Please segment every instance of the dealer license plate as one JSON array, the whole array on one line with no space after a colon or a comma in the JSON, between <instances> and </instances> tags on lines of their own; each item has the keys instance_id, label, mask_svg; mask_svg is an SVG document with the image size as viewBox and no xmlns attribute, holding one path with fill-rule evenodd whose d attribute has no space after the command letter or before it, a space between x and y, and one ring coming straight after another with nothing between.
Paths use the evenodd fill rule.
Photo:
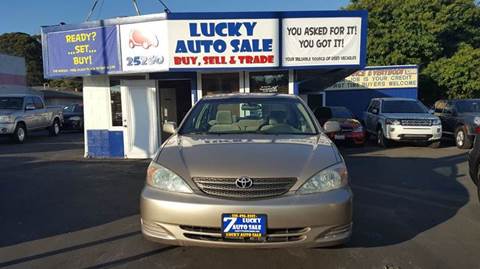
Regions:
<instances>
[{"instance_id":1,"label":"dealer license plate","mask_svg":"<svg viewBox=\"0 0 480 269\"><path fill-rule=\"evenodd\" d=\"M266 237L267 223L267 215L263 214L239 213L233 213L229 214L222 214L222 237L229 239L243 239L258 240L262 240Z\"/></svg>"},{"instance_id":2,"label":"dealer license plate","mask_svg":"<svg viewBox=\"0 0 480 269\"><path fill-rule=\"evenodd\" d=\"M344 140L345 139L345 135L336 135L333 137L337 140Z\"/></svg>"}]
</instances>

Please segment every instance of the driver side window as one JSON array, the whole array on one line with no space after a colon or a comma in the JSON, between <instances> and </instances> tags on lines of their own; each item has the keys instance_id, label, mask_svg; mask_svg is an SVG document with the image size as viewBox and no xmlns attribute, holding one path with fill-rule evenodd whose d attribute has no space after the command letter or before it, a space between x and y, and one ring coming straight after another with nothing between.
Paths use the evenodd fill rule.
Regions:
<instances>
[{"instance_id":1,"label":"driver side window","mask_svg":"<svg viewBox=\"0 0 480 269\"><path fill-rule=\"evenodd\" d=\"M23 108L27 108L29 106L34 107L34 102L32 97L26 97L25 100L25 107Z\"/></svg>"},{"instance_id":2,"label":"driver side window","mask_svg":"<svg viewBox=\"0 0 480 269\"><path fill-rule=\"evenodd\" d=\"M378 114L379 110L379 103L378 101L374 101L371 103L371 107L370 105L368 112L375 114Z\"/></svg>"},{"instance_id":3,"label":"driver side window","mask_svg":"<svg viewBox=\"0 0 480 269\"><path fill-rule=\"evenodd\" d=\"M454 105L451 103L447 103L447 104L444 109L443 112L444 114L448 114L449 115L453 114L454 110Z\"/></svg>"}]
</instances>

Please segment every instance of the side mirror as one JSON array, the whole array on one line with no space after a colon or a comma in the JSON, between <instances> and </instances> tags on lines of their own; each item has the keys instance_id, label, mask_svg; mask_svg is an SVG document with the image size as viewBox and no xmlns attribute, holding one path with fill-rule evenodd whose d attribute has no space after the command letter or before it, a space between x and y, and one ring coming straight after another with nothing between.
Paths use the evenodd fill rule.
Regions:
<instances>
[{"instance_id":1,"label":"side mirror","mask_svg":"<svg viewBox=\"0 0 480 269\"><path fill-rule=\"evenodd\" d=\"M325 133L329 134L330 133L335 133L341 131L341 127L339 122L335 121L329 121L325 122L325 123L323 127L325 132Z\"/></svg>"},{"instance_id":2,"label":"side mirror","mask_svg":"<svg viewBox=\"0 0 480 269\"><path fill-rule=\"evenodd\" d=\"M27 104L25 108L25 110L35 110L35 106L32 104Z\"/></svg>"},{"instance_id":3,"label":"side mirror","mask_svg":"<svg viewBox=\"0 0 480 269\"><path fill-rule=\"evenodd\" d=\"M163 131L166 133L174 134L176 131L176 123L174 122L165 122L163 125Z\"/></svg>"},{"instance_id":4,"label":"side mirror","mask_svg":"<svg viewBox=\"0 0 480 269\"><path fill-rule=\"evenodd\" d=\"M378 114L378 109L374 108L373 110L372 108L372 113L374 114Z\"/></svg>"}]
</instances>

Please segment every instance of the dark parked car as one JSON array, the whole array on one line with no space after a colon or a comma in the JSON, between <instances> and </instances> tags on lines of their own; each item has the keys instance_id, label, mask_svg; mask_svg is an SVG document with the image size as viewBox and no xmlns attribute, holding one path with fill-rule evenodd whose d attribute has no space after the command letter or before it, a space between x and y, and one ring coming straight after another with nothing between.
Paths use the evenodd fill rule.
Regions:
<instances>
[{"instance_id":1,"label":"dark parked car","mask_svg":"<svg viewBox=\"0 0 480 269\"><path fill-rule=\"evenodd\" d=\"M457 148L467 149L472 147L473 140L475 135L480 133L480 99L464 99L462 100L440 100L436 102L434 106L435 114L440 117L442 123L443 133L454 137Z\"/></svg>"},{"instance_id":2,"label":"dark parked car","mask_svg":"<svg viewBox=\"0 0 480 269\"><path fill-rule=\"evenodd\" d=\"M358 145L363 145L365 141L365 132L363 127L361 123L357 120L353 114L348 108L339 106L330 106L326 107L320 107L316 108L314 113L317 119L322 126L328 121L335 121L339 123L341 128L340 132L329 134L331 139L337 141L343 141L351 143Z\"/></svg>"},{"instance_id":3,"label":"dark parked car","mask_svg":"<svg viewBox=\"0 0 480 269\"><path fill-rule=\"evenodd\" d=\"M64 107L63 111L64 119L64 126L63 124L64 129L75 130L79 130L79 131L83 130L84 125L83 118L84 120L83 111L83 104L72 104Z\"/></svg>"},{"instance_id":4,"label":"dark parked car","mask_svg":"<svg viewBox=\"0 0 480 269\"><path fill-rule=\"evenodd\" d=\"M470 176L472 180L476 185L477 186L477 190L479 201L480 199L480 175L479 171L480 165L480 139L476 138L474 144L473 148L469 153L469 168Z\"/></svg>"}]
</instances>

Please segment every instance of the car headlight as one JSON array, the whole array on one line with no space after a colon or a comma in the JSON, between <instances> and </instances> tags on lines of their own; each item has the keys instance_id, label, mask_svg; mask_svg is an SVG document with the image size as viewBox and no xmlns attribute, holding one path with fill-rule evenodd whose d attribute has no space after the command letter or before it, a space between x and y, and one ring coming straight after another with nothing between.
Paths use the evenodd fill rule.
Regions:
<instances>
[{"instance_id":1,"label":"car headlight","mask_svg":"<svg viewBox=\"0 0 480 269\"><path fill-rule=\"evenodd\" d=\"M439 119L433 119L432 121L432 125L441 125L441 120Z\"/></svg>"},{"instance_id":2,"label":"car headlight","mask_svg":"<svg viewBox=\"0 0 480 269\"><path fill-rule=\"evenodd\" d=\"M0 123L8 123L13 122L13 117L10 115L2 115L4 116L0 116Z\"/></svg>"},{"instance_id":3,"label":"car headlight","mask_svg":"<svg viewBox=\"0 0 480 269\"><path fill-rule=\"evenodd\" d=\"M474 124L480 126L480 117L476 116L475 116L473 120Z\"/></svg>"},{"instance_id":4,"label":"car headlight","mask_svg":"<svg viewBox=\"0 0 480 269\"><path fill-rule=\"evenodd\" d=\"M152 162L148 168L147 173L147 183L151 186L165 191L185 193L192 193L191 189L183 179L168 169L158 164Z\"/></svg>"},{"instance_id":5,"label":"car headlight","mask_svg":"<svg viewBox=\"0 0 480 269\"><path fill-rule=\"evenodd\" d=\"M302 194L307 194L321 192L326 192L332 190L337 189L346 185L348 181L348 174L347 169L344 163L340 163L325 169L319 172L312 177L303 184L297 191L297 193Z\"/></svg>"},{"instance_id":6,"label":"car headlight","mask_svg":"<svg viewBox=\"0 0 480 269\"><path fill-rule=\"evenodd\" d=\"M399 125L401 124L400 120L394 119L386 119L385 122L387 125Z\"/></svg>"}]
</instances>

